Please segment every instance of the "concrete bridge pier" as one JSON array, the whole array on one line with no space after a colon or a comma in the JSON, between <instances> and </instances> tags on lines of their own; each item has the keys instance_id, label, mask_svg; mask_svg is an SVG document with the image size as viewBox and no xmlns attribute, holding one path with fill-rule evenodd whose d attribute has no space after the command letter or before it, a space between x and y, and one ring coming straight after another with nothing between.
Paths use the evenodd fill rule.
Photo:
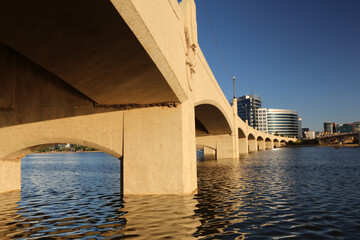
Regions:
<instances>
[{"instance_id":1,"label":"concrete bridge pier","mask_svg":"<svg viewBox=\"0 0 360 240\"><path fill-rule=\"evenodd\" d=\"M257 144L256 140L254 136L250 134L248 137L248 152L256 152L258 150L257 145Z\"/></svg>"},{"instance_id":2,"label":"concrete bridge pier","mask_svg":"<svg viewBox=\"0 0 360 240\"><path fill-rule=\"evenodd\" d=\"M268 138L265 140L265 147L267 150L272 149L274 148L273 141Z\"/></svg>"},{"instance_id":3,"label":"concrete bridge pier","mask_svg":"<svg viewBox=\"0 0 360 240\"><path fill-rule=\"evenodd\" d=\"M16 156L18 157L14 157L0 160L0 193L15 190L21 189L21 158L24 156Z\"/></svg>"},{"instance_id":4,"label":"concrete bridge pier","mask_svg":"<svg viewBox=\"0 0 360 240\"><path fill-rule=\"evenodd\" d=\"M239 134L237 121L238 115L237 99L234 97L232 100L233 119L233 128L234 130L232 134L233 138L233 148L235 152L234 153L235 156L233 158L239 159L239 140L238 142Z\"/></svg>"},{"instance_id":5,"label":"concrete bridge pier","mask_svg":"<svg viewBox=\"0 0 360 240\"><path fill-rule=\"evenodd\" d=\"M217 159L226 159L230 158L234 159L239 158L238 152L235 148L236 146L234 142L234 137L231 135L220 135L218 136L217 137Z\"/></svg>"},{"instance_id":6,"label":"concrete bridge pier","mask_svg":"<svg viewBox=\"0 0 360 240\"><path fill-rule=\"evenodd\" d=\"M248 143L247 138L243 137L241 137L238 139L239 153L240 154L244 154L248 153Z\"/></svg>"},{"instance_id":7,"label":"concrete bridge pier","mask_svg":"<svg viewBox=\"0 0 360 240\"><path fill-rule=\"evenodd\" d=\"M194 117L194 106L189 100L173 108L162 108L158 107L154 108L137 109L125 112L124 125L124 141L125 145L124 150L124 194L183 194L192 193L197 187L196 158L195 128Z\"/></svg>"},{"instance_id":8,"label":"concrete bridge pier","mask_svg":"<svg viewBox=\"0 0 360 240\"><path fill-rule=\"evenodd\" d=\"M258 151L266 150L265 149L265 141L263 139L259 139L259 137L257 141Z\"/></svg>"}]
</instances>

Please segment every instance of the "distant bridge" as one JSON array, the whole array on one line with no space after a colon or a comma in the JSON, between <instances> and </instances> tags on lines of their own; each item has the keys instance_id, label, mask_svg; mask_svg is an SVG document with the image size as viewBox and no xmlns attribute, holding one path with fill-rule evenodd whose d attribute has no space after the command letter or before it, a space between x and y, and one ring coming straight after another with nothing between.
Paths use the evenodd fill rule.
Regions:
<instances>
[{"instance_id":1,"label":"distant bridge","mask_svg":"<svg viewBox=\"0 0 360 240\"><path fill-rule=\"evenodd\" d=\"M0 192L21 188L21 170L20 163L22 157L43 147L60 143L71 143L85 145L96 148L123 160L124 194L180 194L193 192L197 187L196 162L196 147L204 147L207 156L219 158L239 158L239 154L277 147L295 139L265 134L250 127L237 116L236 101L231 107L216 80L198 44L195 4L193 0L183 0L181 4L174 0L154 0L150 1L128 0L39 0L35 1L21 0L3 0L0 9L0 90Z\"/></svg>"},{"instance_id":2,"label":"distant bridge","mask_svg":"<svg viewBox=\"0 0 360 240\"><path fill-rule=\"evenodd\" d=\"M318 139L320 144L326 144L337 143L341 144L347 142L352 142L356 139L359 143L359 139L360 133L358 132L354 132L350 133L339 133L327 135L319 136Z\"/></svg>"}]
</instances>

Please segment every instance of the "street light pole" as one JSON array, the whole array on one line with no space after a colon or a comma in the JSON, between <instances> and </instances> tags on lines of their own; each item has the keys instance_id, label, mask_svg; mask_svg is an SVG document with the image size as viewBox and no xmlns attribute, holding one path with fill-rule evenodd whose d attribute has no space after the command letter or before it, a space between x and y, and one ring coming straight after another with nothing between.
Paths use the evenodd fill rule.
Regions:
<instances>
[{"instance_id":1,"label":"street light pole","mask_svg":"<svg viewBox=\"0 0 360 240\"><path fill-rule=\"evenodd\" d=\"M233 77L233 98L235 99L236 98L235 95L235 77Z\"/></svg>"}]
</instances>

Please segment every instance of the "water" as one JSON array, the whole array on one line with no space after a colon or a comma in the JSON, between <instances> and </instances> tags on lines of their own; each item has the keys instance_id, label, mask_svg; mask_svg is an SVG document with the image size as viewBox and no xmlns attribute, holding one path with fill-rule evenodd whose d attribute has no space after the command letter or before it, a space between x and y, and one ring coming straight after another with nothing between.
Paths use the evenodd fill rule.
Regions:
<instances>
[{"instance_id":1,"label":"water","mask_svg":"<svg viewBox=\"0 0 360 240\"><path fill-rule=\"evenodd\" d=\"M198 193L188 196L144 196L120 197L120 164L118 160L102 153L87 153L28 155L22 162L22 191L0 194L0 239L121 239L125 238L142 239L360 239L360 148L344 148L337 150L330 148L294 148L264 151L245 155L239 160L198 161Z\"/></svg>"}]
</instances>

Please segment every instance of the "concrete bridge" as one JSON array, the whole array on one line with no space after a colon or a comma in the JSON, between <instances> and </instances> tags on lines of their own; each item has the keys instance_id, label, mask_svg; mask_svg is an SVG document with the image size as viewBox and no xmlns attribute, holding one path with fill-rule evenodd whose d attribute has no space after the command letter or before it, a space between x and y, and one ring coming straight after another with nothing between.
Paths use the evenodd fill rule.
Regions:
<instances>
[{"instance_id":1,"label":"concrete bridge","mask_svg":"<svg viewBox=\"0 0 360 240\"><path fill-rule=\"evenodd\" d=\"M360 140L359 142L360 136L360 132L353 132L349 133L340 133L332 134L328 135L318 136L318 139L320 144L331 144L336 143L340 144L347 143L351 143L355 141L353 140L357 140L359 143L359 147L360 145Z\"/></svg>"},{"instance_id":2,"label":"concrete bridge","mask_svg":"<svg viewBox=\"0 0 360 240\"><path fill-rule=\"evenodd\" d=\"M123 160L124 194L181 194L193 192L197 187L196 160L196 147L204 147L207 156L219 158L239 158L239 154L278 147L286 142L296 140L266 134L250 128L236 116L236 103L231 107L214 77L198 44L195 4L193 0L184 0L180 4L175 0L61 0L35 0L3 0L0 11L0 193L21 188L21 157L43 147L60 143L74 143L96 148Z\"/></svg>"}]
</instances>

